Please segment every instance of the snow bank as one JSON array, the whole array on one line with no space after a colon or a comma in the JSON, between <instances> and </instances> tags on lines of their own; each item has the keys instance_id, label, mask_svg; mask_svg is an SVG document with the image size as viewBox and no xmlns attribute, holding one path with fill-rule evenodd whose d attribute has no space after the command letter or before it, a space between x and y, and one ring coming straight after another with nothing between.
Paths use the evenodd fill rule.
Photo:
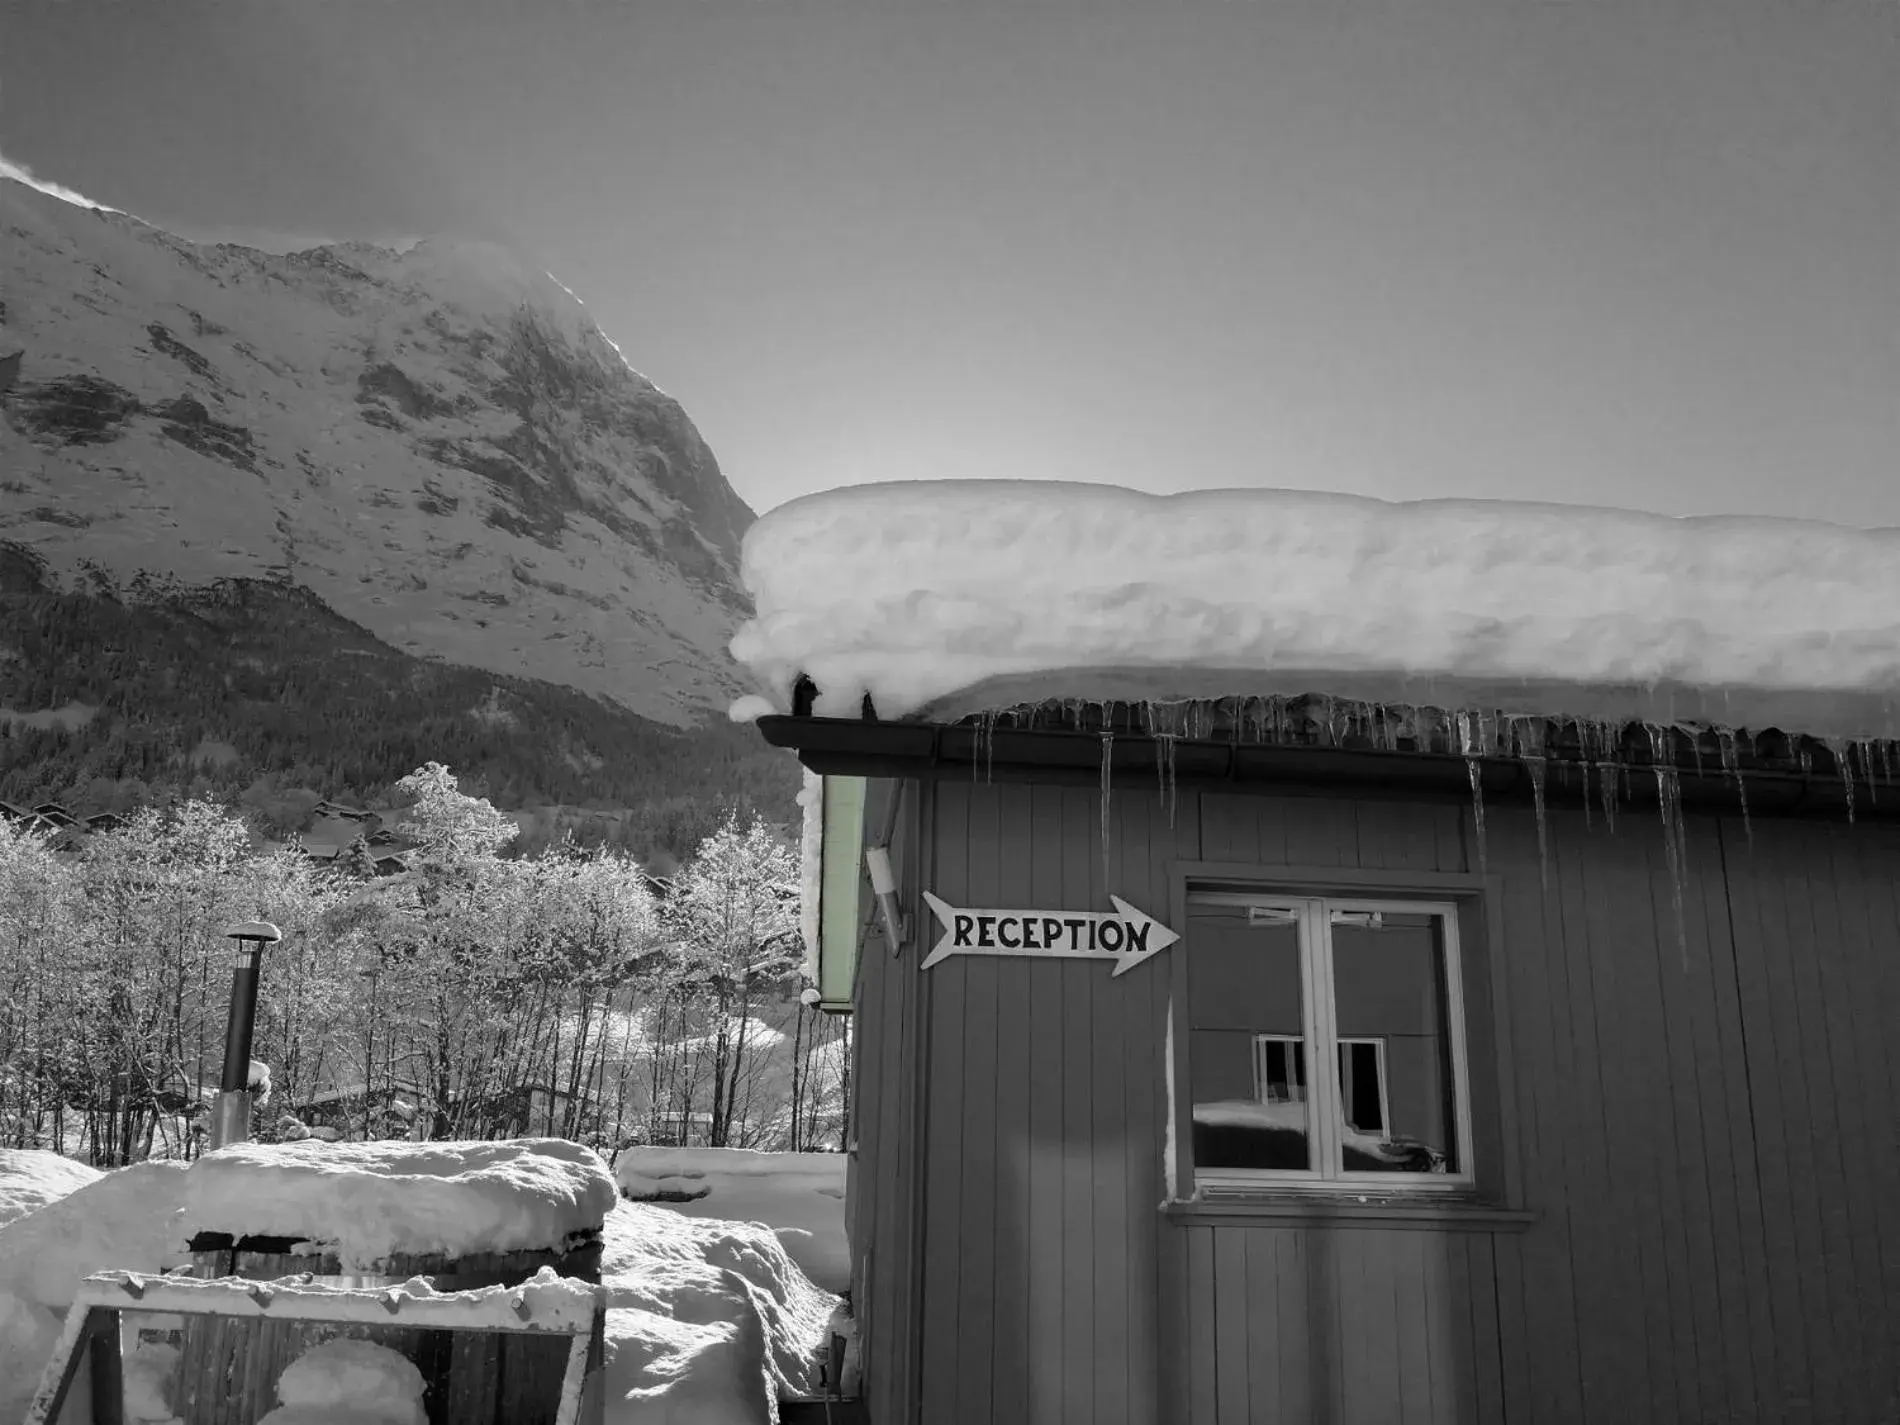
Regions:
<instances>
[{"instance_id":1,"label":"snow bank","mask_svg":"<svg viewBox=\"0 0 1900 1425\"><path fill-rule=\"evenodd\" d=\"M719 1221L761 1223L773 1229L788 1254L808 1278L826 1290L841 1294L849 1287L850 1264L843 1220L847 1159L842 1153L770 1153L728 1148L628 1148L616 1160L614 1173L622 1194L632 1201L650 1201L685 1216Z\"/></svg>"},{"instance_id":2,"label":"snow bank","mask_svg":"<svg viewBox=\"0 0 1900 1425\"><path fill-rule=\"evenodd\" d=\"M604 1233L603 1280L608 1289L605 1396L608 1425L763 1425L776 1417L776 1399L815 1393L817 1365L836 1298L816 1287L801 1274L774 1234L759 1225L695 1220L654 1205L625 1202L609 1213Z\"/></svg>"},{"instance_id":3,"label":"snow bank","mask_svg":"<svg viewBox=\"0 0 1900 1425\"><path fill-rule=\"evenodd\" d=\"M406 1142L235 1144L196 1160L187 1174L183 1211L188 1235L201 1231L300 1238L336 1253L345 1269L365 1269L395 1253L469 1255L474 1253L557 1248L570 1234L597 1230L616 1197L613 1180L598 1154L560 1138L435 1144Z\"/></svg>"},{"instance_id":4,"label":"snow bank","mask_svg":"<svg viewBox=\"0 0 1900 1425\"><path fill-rule=\"evenodd\" d=\"M0 1420L17 1421L22 1417L35 1394L43 1367L53 1351L62 1330L63 1313L20 1296L10 1287L4 1274L0 1274Z\"/></svg>"},{"instance_id":5,"label":"snow bank","mask_svg":"<svg viewBox=\"0 0 1900 1425\"><path fill-rule=\"evenodd\" d=\"M112 1171L0 1229L0 1289L63 1312L81 1281L91 1273L116 1268L152 1273L189 1261L188 1237L179 1212L187 1170L183 1164L162 1161L143 1163Z\"/></svg>"},{"instance_id":6,"label":"snow bank","mask_svg":"<svg viewBox=\"0 0 1900 1425\"><path fill-rule=\"evenodd\" d=\"M0 1149L0 1227L101 1177L100 1170L50 1151L33 1149Z\"/></svg>"},{"instance_id":7,"label":"snow bank","mask_svg":"<svg viewBox=\"0 0 1900 1425\"><path fill-rule=\"evenodd\" d=\"M152 1273L189 1260L178 1212L185 1169L181 1164L154 1161L100 1175L0 1228L0 1420L17 1419L31 1400L43 1366L58 1339L64 1314L81 1282L91 1273L117 1267Z\"/></svg>"},{"instance_id":8,"label":"snow bank","mask_svg":"<svg viewBox=\"0 0 1900 1425\"><path fill-rule=\"evenodd\" d=\"M281 1406L262 1417L258 1425L382 1425L426 1425L422 1399L426 1388L419 1369L404 1355L387 1347L356 1339L338 1338L319 1344L286 1366L276 1387Z\"/></svg>"},{"instance_id":9,"label":"snow bank","mask_svg":"<svg viewBox=\"0 0 1900 1425\"><path fill-rule=\"evenodd\" d=\"M1856 530L1808 521L1735 517L1672 518L1585 507L1461 500L1402 503L1288 490L1214 490L1159 497L1100 485L951 480L858 486L797 499L763 516L744 536L742 576L758 610L730 645L785 710L796 675L809 674L819 690L817 715L855 716L867 691L881 716L947 715L1058 697L1126 700L1306 694L1601 718L1655 716L1655 691L1684 689L1727 712L1728 725L1792 727L1819 736L1891 736L1890 698L1900 695L1900 530Z\"/></svg>"}]
</instances>

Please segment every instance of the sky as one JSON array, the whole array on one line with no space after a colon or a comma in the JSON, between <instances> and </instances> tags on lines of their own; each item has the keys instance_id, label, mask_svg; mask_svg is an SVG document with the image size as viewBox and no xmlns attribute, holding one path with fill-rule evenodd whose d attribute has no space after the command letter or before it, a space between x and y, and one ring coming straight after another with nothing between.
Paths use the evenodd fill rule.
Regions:
<instances>
[{"instance_id":1,"label":"sky","mask_svg":"<svg viewBox=\"0 0 1900 1425\"><path fill-rule=\"evenodd\" d=\"M0 14L0 152L41 176L190 236L276 245L449 233L500 240L531 254L578 294L633 364L685 404L738 492L759 512L806 492L868 481L967 477L1096 480L1148 491L1267 485L1407 499L1459 496L1604 504L1669 513L1754 513L1900 526L1900 4L1893 0L955 0L636 0L373 0L122 3L13 0Z\"/></svg>"}]
</instances>

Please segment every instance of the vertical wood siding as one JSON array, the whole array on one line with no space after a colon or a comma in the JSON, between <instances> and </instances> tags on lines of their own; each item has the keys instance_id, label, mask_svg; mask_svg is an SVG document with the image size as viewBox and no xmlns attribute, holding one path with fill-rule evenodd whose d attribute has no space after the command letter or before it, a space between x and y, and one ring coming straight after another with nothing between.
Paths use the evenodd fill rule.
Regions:
<instances>
[{"instance_id":1,"label":"vertical wood siding","mask_svg":"<svg viewBox=\"0 0 1900 1425\"><path fill-rule=\"evenodd\" d=\"M882 1422L1370 1422L1588 1425L1900 1420L1900 1054L1900 833L1882 827L1691 819L1679 911L1657 816L1623 809L1613 828L1577 809L1551 809L1543 841L1529 811L1489 808L1482 866L1470 808L1463 804L1181 793L1172 826L1159 798L1136 787L1112 792L1108 878L1103 875L1099 793L1087 788L947 782L931 793L926 841L905 880L957 904L1099 910L1110 891L1165 919L1171 860L1487 874L1486 956L1476 958L1491 1031L1471 1046L1474 1070L1499 1086L1487 1144L1511 1202L1539 1212L1528 1230L1310 1227L1163 1217L1165 956L1115 981L1100 963L954 957L920 976L916 968L936 929L918 902L920 933L901 959L868 955L858 1021L862 1134L857 1171L874 1201L853 1205L874 1416Z\"/></svg>"},{"instance_id":2,"label":"vertical wood siding","mask_svg":"<svg viewBox=\"0 0 1900 1425\"><path fill-rule=\"evenodd\" d=\"M1159 1412L1157 1209L1160 1202L1166 968L1153 962L1113 981L1102 962L952 957L925 974L929 988L923 1275L918 1420L946 1425L992 1420L1147 1425ZM1086 788L973 785L947 780L936 789L934 891L952 904L1048 909L1107 908L1109 890L1164 918L1168 903L1167 862L1199 856L1197 822L1185 799L1172 828L1155 798L1130 790L1112 795L1109 879L1103 882L1099 794Z\"/></svg>"},{"instance_id":3,"label":"vertical wood siding","mask_svg":"<svg viewBox=\"0 0 1900 1425\"><path fill-rule=\"evenodd\" d=\"M872 1420L910 1420L909 1403L915 1396L916 1319L912 1313L920 1242L915 1206L920 1145L915 1131L920 1073L920 978L913 972L918 957L912 944L902 960L893 957L879 935L865 941L854 998L852 1083L855 1147L848 1165L847 1220L853 1263L853 1307L859 1325L864 1397ZM928 850L918 835L929 790L887 782L873 783L866 814L867 835L876 835L892 796L905 795L892 848L892 863L913 919L922 905L914 890L924 874L919 863Z\"/></svg>"}]
</instances>

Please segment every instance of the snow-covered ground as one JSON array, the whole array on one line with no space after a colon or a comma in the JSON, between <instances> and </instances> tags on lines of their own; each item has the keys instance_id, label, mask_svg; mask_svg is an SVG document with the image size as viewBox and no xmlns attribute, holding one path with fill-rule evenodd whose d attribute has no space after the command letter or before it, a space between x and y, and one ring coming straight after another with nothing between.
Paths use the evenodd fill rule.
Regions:
<instances>
[{"instance_id":1,"label":"snow-covered ground","mask_svg":"<svg viewBox=\"0 0 1900 1425\"><path fill-rule=\"evenodd\" d=\"M881 717L960 715L1053 698L1140 701L1305 694L1539 715L1670 721L1669 708L1688 701L1735 727L1794 726L1815 736L1890 737L1890 698L1900 683L1900 529L1858 530L1809 521L1724 516L1680 519L1594 508L1466 499L1392 503L1353 496L1272 489L1206 490L1161 497L1107 486L1026 481L942 481L862 485L796 499L762 516L743 539L742 578L757 608L731 645L770 697L741 699L735 719L788 710L794 678L804 672L819 688L818 715L855 716L867 691Z\"/></svg>"},{"instance_id":2,"label":"snow-covered ground","mask_svg":"<svg viewBox=\"0 0 1900 1425\"><path fill-rule=\"evenodd\" d=\"M0 1226L99 1178L99 1171L85 1164L49 1151L33 1149L0 1149Z\"/></svg>"},{"instance_id":3,"label":"snow-covered ground","mask_svg":"<svg viewBox=\"0 0 1900 1425\"><path fill-rule=\"evenodd\" d=\"M374 1242L401 1250L479 1251L544 1233L600 1228L607 1302L605 1371L589 1388L603 1393L607 1425L757 1425L774 1420L779 1397L817 1393L817 1366L840 1302L801 1269L788 1241L835 1281L827 1259L842 1254L842 1156L752 1154L714 1169L660 1149L622 1155L622 1182L712 1185L699 1203L668 1205L616 1200L606 1166L589 1151L557 1139L479 1144L240 1145L186 1165L154 1162L91 1177L0 1228L0 1422L18 1418L30 1398L79 1284L90 1273L117 1268L152 1274L185 1261L188 1236L217 1217L223 1231L315 1232L355 1258ZM416 1420L412 1379L386 1354L338 1346L287 1367L270 1425L321 1425L344 1420L391 1425ZM127 1354L128 1419L168 1420L177 1353L148 1343ZM49 1195L62 1170L10 1154L11 1177ZM89 1407L84 1374L64 1418L78 1421ZM719 1221L709 1210L717 1199L752 1221ZM417 1223L432 1215L435 1226L419 1237Z\"/></svg>"},{"instance_id":4,"label":"snow-covered ground","mask_svg":"<svg viewBox=\"0 0 1900 1425\"><path fill-rule=\"evenodd\" d=\"M613 1169L622 1195L634 1201L654 1201L668 1209L698 1219L765 1223L774 1229L791 1257L814 1283L841 1295L849 1286L849 1258L843 1221L847 1157L831 1153L769 1153L727 1148L635 1148L621 1152Z\"/></svg>"},{"instance_id":5,"label":"snow-covered ground","mask_svg":"<svg viewBox=\"0 0 1900 1425\"><path fill-rule=\"evenodd\" d=\"M777 1399L818 1393L816 1362L838 1299L806 1278L769 1226L692 1218L658 1204L623 1202L607 1216L602 1274L609 1293L607 1320L606 1419L612 1425L762 1425L776 1418Z\"/></svg>"}]
</instances>

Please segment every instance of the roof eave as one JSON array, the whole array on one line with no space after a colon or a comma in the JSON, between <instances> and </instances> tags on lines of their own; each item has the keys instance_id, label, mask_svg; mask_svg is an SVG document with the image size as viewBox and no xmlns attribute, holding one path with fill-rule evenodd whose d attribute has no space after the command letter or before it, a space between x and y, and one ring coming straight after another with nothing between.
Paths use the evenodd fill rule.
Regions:
<instances>
[{"instance_id":1,"label":"roof eave","mask_svg":"<svg viewBox=\"0 0 1900 1425\"><path fill-rule=\"evenodd\" d=\"M1284 794L1446 799L1472 797L1475 766L1478 791L1487 803L1534 804L1539 794L1532 764L1524 759L1417 751L1191 740L1118 732L1110 739L1075 731L776 715L760 718L756 725L768 744L796 752L804 766L819 774L912 779L964 778L1005 783L1037 782L1100 785L1104 755L1108 758L1110 789L1159 788L1165 782L1194 791L1273 790ZM1670 770L1685 810L1822 818L1900 820L1900 789L1883 801L1874 793L1853 796L1835 773L1679 767ZM1656 805L1660 803L1658 768L1641 764L1587 765L1551 758L1544 765L1543 798L1551 808L1598 806L1606 773L1616 778L1619 805Z\"/></svg>"}]
</instances>

